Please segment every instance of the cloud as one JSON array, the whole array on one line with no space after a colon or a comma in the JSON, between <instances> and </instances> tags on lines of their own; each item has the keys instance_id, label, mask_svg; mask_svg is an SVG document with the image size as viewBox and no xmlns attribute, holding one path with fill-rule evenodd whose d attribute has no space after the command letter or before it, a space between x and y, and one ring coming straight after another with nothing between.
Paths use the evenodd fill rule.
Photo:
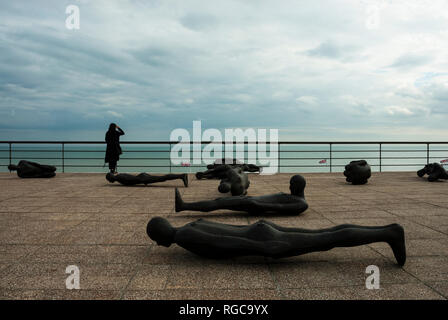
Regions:
<instances>
[{"instance_id":1,"label":"cloud","mask_svg":"<svg viewBox=\"0 0 448 320\"><path fill-rule=\"evenodd\" d=\"M403 115L407 116L414 115L414 112L405 107L397 106L389 106L385 108L386 112L391 115Z\"/></svg>"},{"instance_id":2,"label":"cloud","mask_svg":"<svg viewBox=\"0 0 448 320\"><path fill-rule=\"evenodd\" d=\"M318 98L311 96L302 96L298 98L295 100L299 103L302 103L308 105L317 105L318 101Z\"/></svg>"},{"instance_id":3,"label":"cloud","mask_svg":"<svg viewBox=\"0 0 448 320\"><path fill-rule=\"evenodd\" d=\"M410 54L406 54L397 58L389 67L394 68L402 69L409 68L413 68L421 66L427 64L430 60L431 62L431 57L429 56Z\"/></svg>"},{"instance_id":4,"label":"cloud","mask_svg":"<svg viewBox=\"0 0 448 320\"><path fill-rule=\"evenodd\" d=\"M339 127L342 138L350 138L358 131L369 135L376 127L385 132L398 126L426 128L430 132L445 131L448 96L446 74L448 70L448 36L447 1L434 0L418 6L407 1L384 2L380 10L380 28L373 30L366 29L366 6L371 4L353 0L323 0L318 3L285 0L280 4L270 1L230 1L174 0L169 2L157 0L79 1L81 20L80 30L66 30L65 25L65 7L74 1L45 0L38 3L7 1L0 2L0 131L4 139L9 139L46 136L75 139L85 131L90 139L102 139L109 122L117 120L126 131L126 139L166 139L174 128L190 128L193 120L202 119L204 128L260 127L280 129L280 137L300 125L301 136L332 138Z\"/></svg>"},{"instance_id":5,"label":"cloud","mask_svg":"<svg viewBox=\"0 0 448 320\"><path fill-rule=\"evenodd\" d=\"M109 110L108 109L107 114L108 114L114 117L119 118L123 118L123 114L113 111Z\"/></svg>"},{"instance_id":6,"label":"cloud","mask_svg":"<svg viewBox=\"0 0 448 320\"><path fill-rule=\"evenodd\" d=\"M342 47L336 45L336 44L329 42L324 42L322 43L316 47L305 52L310 56L321 57L331 58L335 58L336 59L341 57L344 55L345 51Z\"/></svg>"}]
</instances>

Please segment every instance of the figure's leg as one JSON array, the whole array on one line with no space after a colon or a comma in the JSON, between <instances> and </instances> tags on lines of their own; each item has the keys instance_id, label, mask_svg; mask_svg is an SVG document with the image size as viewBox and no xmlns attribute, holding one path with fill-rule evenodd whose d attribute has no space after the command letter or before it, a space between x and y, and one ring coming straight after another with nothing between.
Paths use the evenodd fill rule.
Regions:
<instances>
[{"instance_id":1,"label":"figure's leg","mask_svg":"<svg viewBox=\"0 0 448 320\"><path fill-rule=\"evenodd\" d=\"M315 233L332 232L348 228L356 228L370 230L379 230L384 229L384 226L362 226L350 224L343 224L332 227L320 229L309 229L289 227L285 227L281 226L269 221L263 219L258 221L269 225L278 230L282 232L295 233Z\"/></svg>"},{"instance_id":2,"label":"figure's leg","mask_svg":"<svg viewBox=\"0 0 448 320\"><path fill-rule=\"evenodd\" d=\"M397 224L393 224L381 227L370 227L351 225L345 225L336 227L329 231L324 231L313 233L289 233L283 238L290 243L291 249L288 253L284 252L279 256L295 255L318 251L325 251L337 247L350 247L363 245L378 242L385 242L389 244L392 249L397 262L400 266L404 265L406 258L405 240L403 228Z\"/></svg>"},{"instance_id":3,"label":"figure's leg","mask_svg":"<svg viewBox=\"0 0 448 320\"><path fill-rule=\"evenodd\" d=\"M177 188L175 190L175 211L178 212L187 210L194 211L208 212L221 209L227 209L237 211L247 211L252 203L250 200L243 197L232 197L220 198L213 200L201 201L197 202L187 203L183 201L179 192Z\"/></svg>"}]
</instances>

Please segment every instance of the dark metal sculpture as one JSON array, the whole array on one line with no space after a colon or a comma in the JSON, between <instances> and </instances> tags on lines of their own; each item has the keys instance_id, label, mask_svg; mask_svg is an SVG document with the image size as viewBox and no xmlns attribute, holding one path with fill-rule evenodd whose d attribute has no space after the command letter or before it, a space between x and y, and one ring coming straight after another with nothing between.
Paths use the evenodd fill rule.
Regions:
<instances>
[{"instance_id":1,"label":"dark metal sculpture","mask_svg":"<svg viewBox=\"0 0 448 320\"><path fill-rule=\"evenodd\" d=\"M44 165L34 162L22 160L16 165L9 165L8 168L11 171L17 171L17 175L21 178L50 178L55 176L56 167L49 165Z\"/></svg>"},{"instance_id":2,"label":"dark metal sculpture","mask_svg":"<svg viewBox=\"0 0 448 320\"><path fill-rule=\"evenodd\" d=\"M192 203L187 203L183 201L178 190L175 190L175 208L176 212L184 211L186 210L208 212L221 209L225 209L237 211L247 212L254 215L258 215L266 213L273 213L283 215L297 215L305 211L309 207L305 200L304 191L306 184L305 179L300 175L295 175L290 180L290 188L291 194L282 193L260 196L236 196L219 198L214 200L201 201Z\"/></svg>"},{"instance_id":3,"label":"dark metal sculpture","mask_svg":"<svg viewBox=\"0 0 448 320\"><path fill-rule=\"evenodd\" d=\"M385 242L389 244L399 265L403 267L406 258L404 230L398 223L384 226L362 226L345 224L326 229L314 230L282 227L268 221L261 220L251 225L232 225L213 222L200 219L178 228L173 227L165 218L155 217L150 220L147 225L147 235L159 245L167 247L175 243L187 250L201 256L209 258L228 258L240 256L255 255L276 258L281 258L295 256L318 251L326 251L338 247L353 247L378 242Z\"/></svg>"},{"instance_id":4,"label":"dark metal sculpture","mask_svg":"<svg viewBox=\"0 0 448 320\"><path fill-rule=\"evenodd\" d=\"M240 168L244 172L261 172L261 167L252 164L248 164L240 163L234 159L233 163L229 164L229 160L223 164L218 163L220 162L216 162L213 164L207 165L207 170L203 172L196 172L196 178L200 180L201 179L222 179L226 178L226 171L230 168ZM223 162L227 159L222 159Z\"/></svg>"},{"instance_id":5,"label":"dark metal sculpture","mask_svg":"<svg viewBox=\"0 0 448 320\"><path fill-rule=\"evenodd\" d=\"M346 177L346 181L356 185L366 184L368 180L371 176L371 168L369 164L364 160L360 160L356 161L352 161L347 165L345 167L344 176Z\"/></svg>"},{"instance_id":6,"label":"dark metal sculpture","mask_svg":"<svg viewBox=\"0 0 448 320\"><path fill-rule=\"evenodd\" d=\"M225 165L229 165L233 167L241 167L247 172L261 172L261 167L258 166L253 164L246 164L236 159L228 159L224 158L222 159L218 159L212 164L207 165L207 169L213 169L219 166Z\"/></svg>"},{"instance_id":7,"label":"dark metal sculpture","mask_svg":"<svg viewBox=\"0 0 448 320\"><path fill-rule=\"evenodd\" d=\"M422 169L416 172L419 177L423 177L426 173L428 176L428 181L433 182L438 180L441 179L447 180L448 178L448 174L444 168L438 163L431 163L433 164L428 164Z\"/></svg>"},{"instance_id":8,"label":"dark metal sculpture","mask_svg":"<svg viewBox=\"0 0 448 320\"><path fill-rule=\"evenodd\" d=\"M161 176L156 176L150 175L146 173L141 173L137 175L133 175L124 173L117 174L107 173L106 178L109 182L114 183L112 182L118 181L120 184L129 186L130 185L145 184L143 185L151 184L159 182L163 182L169 180L181 179L183 182L185 187L188 187L188 174L169 174Z\"/></svg>"},{"instance_id":9,"label":"dark metal sculpture","mask_svg":"<svg viewBox=\"0 0 448 320\"><path fill-rule=\"evenodd\" d=\"M226 178L222 179L218 188L218 192L224 193L231 192L232 196L246 195L250 184L247 173L243 172L242 168L233 168L229 167L226 171Z\"/></svg>"}]
</instances>

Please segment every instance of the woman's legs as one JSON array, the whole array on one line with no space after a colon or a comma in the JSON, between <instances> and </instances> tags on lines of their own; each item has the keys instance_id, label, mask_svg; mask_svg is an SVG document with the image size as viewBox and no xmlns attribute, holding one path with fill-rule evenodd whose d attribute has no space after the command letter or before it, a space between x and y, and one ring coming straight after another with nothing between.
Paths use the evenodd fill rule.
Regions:
<instances>
[{"instance_id":1,"label":"woman's legs","mask_svg":"<svg viewBox=\"0 0 448 320\"><path fill-rule=\"evenodd\" d=\"M116 173L116 171L117 161L111 161L113 160L109 161L109 168L111 173Z\"/></svg>"}]
</instances>

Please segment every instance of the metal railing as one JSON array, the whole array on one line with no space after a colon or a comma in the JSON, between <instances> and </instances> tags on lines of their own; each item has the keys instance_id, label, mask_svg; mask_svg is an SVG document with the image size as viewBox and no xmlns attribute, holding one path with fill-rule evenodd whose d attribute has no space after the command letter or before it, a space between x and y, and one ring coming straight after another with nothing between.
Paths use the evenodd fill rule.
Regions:
<instances>
[{"instance_id":1,"label":"metal railing","mask_svg":"<svg viewBox=\"0 0 448 320\"><path fill-rule=\"evenodd\" d=\"M335 142L289 141L280 141L278 145L277 159L279 172L332 172L336 170L342 170L349 161L363 159L367 160L374 171L394 171L399 168L411 169L448 158L448 142L396 141L339 141ZM7 165L15 163L22 159L56 165L61 172L72 171L80 172L86 171L95 172L104 171L104 153L107 145L102 141L0 141L0 168L6 171ZM184 142L160 141L121 141L124 152L119 161L119 168L149 170L153 172L169 172L187 169L179 165L173 165L170 160L170 154L174 145ZM237 142L219 143L222 147L222 158L228 158L225 152L227 146L232 144L234 153L236 145L260 144L247 142ZM188 169L193 168L204 168L206 164L213 162L214 158L202 159L205 163L190 165ZM186 143L191 145L196 144L205 145L218 143L207 141ZM249 151L244 147L245 160Z\"/></svg>"}]
</instances>

